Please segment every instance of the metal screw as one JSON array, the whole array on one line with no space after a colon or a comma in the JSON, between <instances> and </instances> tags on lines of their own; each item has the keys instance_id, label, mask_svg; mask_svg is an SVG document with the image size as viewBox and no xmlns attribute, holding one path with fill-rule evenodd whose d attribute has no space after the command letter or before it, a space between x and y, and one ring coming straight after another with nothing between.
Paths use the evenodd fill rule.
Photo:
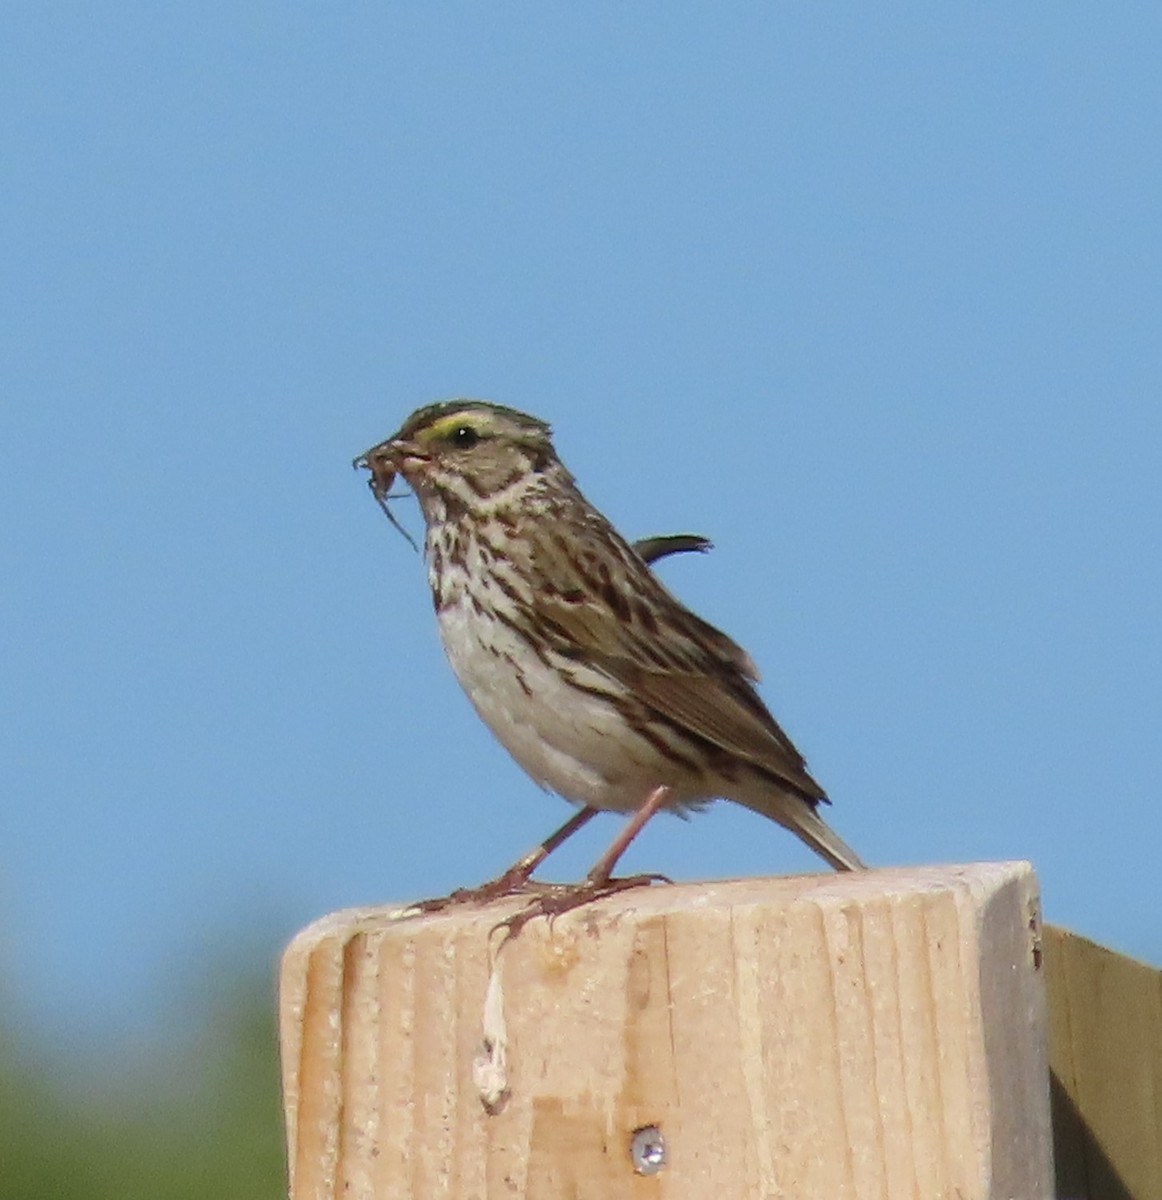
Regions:
<instances>
[{"instance_id":1,"label":"metal screw","mask_svg":"<svg viewBox=\"0 0 1162 1200\"><path fill-rule=\"evenodd\" d=\"M666 1165L667 1154L665 1140L658 1126L648 1125L634 1131L630 1146L631 1157L635 1172L642 1175L655 1175Z\"/></svg>"}]
</instances>

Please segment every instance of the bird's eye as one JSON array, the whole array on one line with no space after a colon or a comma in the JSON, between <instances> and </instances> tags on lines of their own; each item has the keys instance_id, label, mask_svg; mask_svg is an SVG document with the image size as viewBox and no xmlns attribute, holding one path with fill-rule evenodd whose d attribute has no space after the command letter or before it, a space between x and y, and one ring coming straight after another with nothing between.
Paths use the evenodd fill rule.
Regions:
<instances>
[{"instance_id":1,"label":"bird's eye","mask_svg":"<svg viewBox=\"0 0 1162 1200\"><path fill-rule=\"evenodd\" d=\"M470 448L478 443L480 439L480 433L471 425L462 425L457 427L452 431L450 440L453 445L459 448Z\"/></svg>"}]
</instances>

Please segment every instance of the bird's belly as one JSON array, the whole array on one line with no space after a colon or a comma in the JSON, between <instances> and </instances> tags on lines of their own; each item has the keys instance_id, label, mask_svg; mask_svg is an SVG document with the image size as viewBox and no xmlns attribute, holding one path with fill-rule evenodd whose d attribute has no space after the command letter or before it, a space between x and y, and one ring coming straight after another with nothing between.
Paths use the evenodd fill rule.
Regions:
<instances>
[{"instance_id":1,"label":"bird's belly","mask_svg":"<svg viewBox=\"0 0 1162 1200\"><path fill-rule=\"evenodd\" d=\"M574 802L606 810L629 811L639 806L653 788L667 781L668 765L647 741L627 733L621 714L610 701L577 689L559 672L546 665L516 631L499 621L484 619L466 602L448 604L438 615L444 647L457 678L479 714L505 748L537 783Z\"/></svg>"}]
</instances>

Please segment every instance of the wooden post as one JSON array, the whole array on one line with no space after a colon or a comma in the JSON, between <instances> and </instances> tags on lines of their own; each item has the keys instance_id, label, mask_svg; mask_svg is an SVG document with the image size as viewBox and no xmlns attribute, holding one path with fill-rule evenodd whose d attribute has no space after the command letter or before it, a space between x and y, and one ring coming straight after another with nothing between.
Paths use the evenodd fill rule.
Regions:
<instances>
[{"instance_id":1,"label":"wooden post","mask_svg":"<svg viewBox=\"0 0 1162 1200\"><path fill-rule=\"evenodd\" d=\"M654 887L623 893L548 922L537 919L504 945L492 929L519 901L411 918L383 909L343 912L316 923L296 938L283 958L281 1023L292 1200L559 1200L793 1198L797 1200L1045 1200L1052 1195L1048 1081L1037 887L1028 864L1003 863Z\"/></svg>"},{"instance_id":2,"label":"wooden post","mask_svg":"<svg viewBox=\"0 0 1162 1200\"><path fill-rule=\"evenodd\" d=\"M1069 932L1046 927L1044 957L1049 1003L1050 1057L1057 1195L1070 1200L1156 1200L1162 1196L1162 972Z\"/></svg>"}]
</instances>

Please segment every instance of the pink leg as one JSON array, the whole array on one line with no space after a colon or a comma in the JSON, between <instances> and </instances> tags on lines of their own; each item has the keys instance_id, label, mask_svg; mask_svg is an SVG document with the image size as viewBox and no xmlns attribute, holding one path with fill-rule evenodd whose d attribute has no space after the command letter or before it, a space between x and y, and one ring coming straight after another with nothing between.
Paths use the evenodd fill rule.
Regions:
<instances>
[{"instance_id":1,"label":"pink leg","mask_svg":"<svg viewBox=\"0 0 1162 1200\"><path fill-rule=\"evenodd\" d=\"M668 804L672 796L672 789L661 785L650 794L606 852L578 885L547 885L521 910L497 926L505 931L505 937L516 937L527 922L539 916L552 919L595 900L626 890L666 880L657 874L646 874L614 879L611 872L630 844L654 815Z\"/></svg>"},{"instance_id":2,"label":"pink leg","mask_svg":"<svg viewBox=\"0 0 1162 1200\"><path fill-rule=\"evenodd\" d=\"M497 883L503 882L509 885L508 890L516 890L527 881L540 864L565 841L597 815L598 810L590 807L583 807L543 842L520 859L501 876Z\"/></svg>"},{"instance_id":3,"label":"pink leg","mask_svg":"<svg viewBox=\"0 0 1162 1200\"><path fill-rule=\"evenodd\" d=\"M587 879L590 884L600 887L610 881L613 869L632 842L652 817L666 806L672 795L672 789L667 786L659 786L647 798L645 802L636 812L606 852L588 873Z\"/></svg>"},{"instance_id":4,"label":"pink leg","mask_svg":"<svg viewBox=\"0 0 1162 1200\"><path fill-rule=\"evenodd\" d=\"M411 907L420 912L439 912L453 905L474 903L483 904L504 897L550 885L541 885L531 881L530 876L542 862L565 841L597 815L598 810L584 806L544 841L525 855L498 877L477 887L458 889L448 896L419 901Z\"/></svg>"}]
</instances>

